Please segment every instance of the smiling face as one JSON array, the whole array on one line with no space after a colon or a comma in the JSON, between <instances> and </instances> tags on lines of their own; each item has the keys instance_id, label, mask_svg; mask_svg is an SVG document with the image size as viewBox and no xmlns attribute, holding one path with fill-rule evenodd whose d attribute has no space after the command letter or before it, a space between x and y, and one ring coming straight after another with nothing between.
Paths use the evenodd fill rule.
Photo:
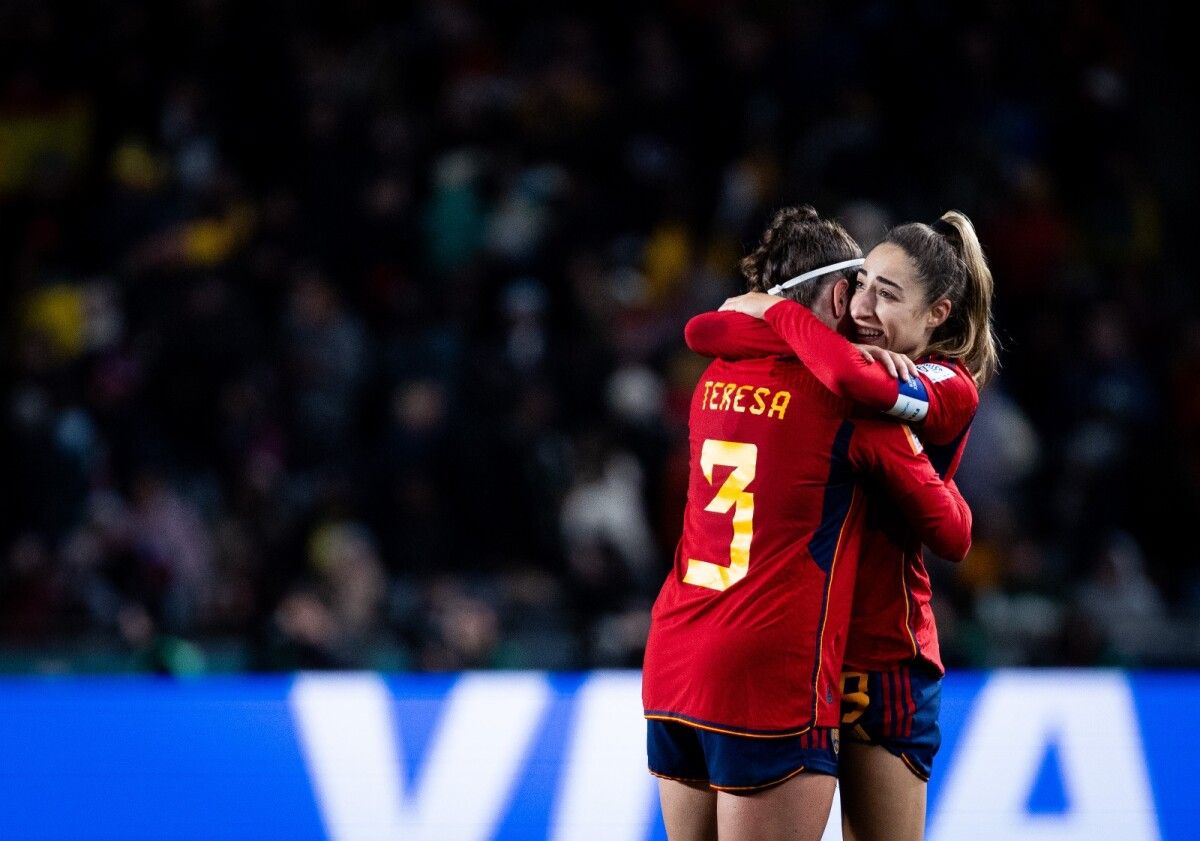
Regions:
<instances>
[{"instance_id":1,"label":"smiling face","mask_svg":"<svg viewBox=\"0 0 1200 841\"><path fill-rule=\"evenodd\" d=\"M929 305L914 262L904 250L895 244L884 242L870 252L858 274L850 304L851 326L851 341L878 346L916 358L924 352L935 328L944 322L950 311L950 302L946 298Z\"/></svg>"}]
</instances>

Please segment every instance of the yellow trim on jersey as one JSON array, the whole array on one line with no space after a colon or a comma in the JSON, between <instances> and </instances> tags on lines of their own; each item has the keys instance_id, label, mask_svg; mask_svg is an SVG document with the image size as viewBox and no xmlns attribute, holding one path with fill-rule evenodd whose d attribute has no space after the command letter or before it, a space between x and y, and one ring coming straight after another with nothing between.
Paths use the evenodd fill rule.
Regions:
<instances>
[{"instance_id":1,"label":"yellow trim on jersey","mask_svg":"<svg viewBox=\"0 0 1200 841\"><path fill-rule=\"evenodd\" d=\"M861 501L862 497L859 487L855 486L853 491L851 503L847 510L844 521L839 533L828 576L824 602L826 608L821 618L821 625L818 636L817 657L817 665L813 687L813 722L817 721L820 700L819 687L823 663L823 640L825 627L828 617L829 597L835 578L836 565L841 553L842 543L846 527L851 523L855 507Z\"/></svg>"},{"instance_id":2,"label":"yellow trim on jersey","mask_svg":"<svg viewBox=\"0 0 1200 841\"><path fill-rule=\"evenodd\" d=\"M915 435L911 428L908 424L900 424L904 431L909 442L910 447L915 455L920 455L923 451L923 444Z\"/></svg>"},{"instance_id":3,"label":"yellow trim on jersey","mask_svg":"<svg viewBox=\"0 0 1200 841\"><path fill-rule=\"evenodd\" d=\"M903 620L905 629L911 643L913 656L915 658L919 656L919 649L912 630L910 626L910 611L909 596L906 575L906 570L907 566L905 553L901 551L901 582L905 608Z\"/></svg>"},{"instance_id":4,"label":"yellow trim on jersey","mask_svg":"<svg viewBox=\"0 0 1200 841\"><path fill-rule=\"evenodd\" d=\"M644 719L673 722L703 730L721 734L763 739L782 738L791 737L804 734L813 729L813 724L809 724L801 729L779 733L766 734L747 732L739 730L725 729L714 726L701 724L684 718L674 716L653 714L644 714Z\"/></svg>"}]
</instances>

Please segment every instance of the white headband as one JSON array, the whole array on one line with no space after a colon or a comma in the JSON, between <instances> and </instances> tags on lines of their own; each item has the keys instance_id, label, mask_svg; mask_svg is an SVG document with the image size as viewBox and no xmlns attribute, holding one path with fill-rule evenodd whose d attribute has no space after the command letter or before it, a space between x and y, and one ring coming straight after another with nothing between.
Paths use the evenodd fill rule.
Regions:
<instances>
[{"instance_id":1,"label":"white headband","mask_svg":"<svg viewBox=\"0 0 1200 841\"><path fill-rule=\"evenodd\" d=\"M788 280L769 289L767 294L776 295L783 291L810 279L842 269L861 266L865 262L863 258L857 258L837 263L810 271Z\"/></svg>"}]
</instances>

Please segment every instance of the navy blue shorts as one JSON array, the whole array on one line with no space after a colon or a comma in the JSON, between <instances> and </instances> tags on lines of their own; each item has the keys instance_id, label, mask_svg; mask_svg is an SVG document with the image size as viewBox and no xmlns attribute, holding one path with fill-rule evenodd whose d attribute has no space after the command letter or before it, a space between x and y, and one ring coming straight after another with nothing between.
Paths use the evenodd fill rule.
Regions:
<instances>
[{"instance_id":1,"label":"navy blue shorts","mask_svg":"<svg viewBox=\"0 0 1200 841\"><path fill-rule=\"evenodd\" d=\"M833 775L837 773L838 732L836 728L815 728L800 735L760 738L713 732L673 721L649 719L647 723L647 747L650 772L658 777L684 782L706 784L714 790L738 793L749 793L779 784L804 771Z\"/></svg>"},{"instance_id":2,"label":"navy blue shorts","mask_svg":"<svg viewBox=\"0 0 1200 841\"><path fill-rule=\"evenodd\" d=\"M903 760L912 772L922 780L928 781L934 757L940 747L941 737L938 723L942 678L932 666L920 662L896 667L891 670L866 672L842 671L842 717L841 736L843 740L880 745Z\"/></svg>"}]
</instances>

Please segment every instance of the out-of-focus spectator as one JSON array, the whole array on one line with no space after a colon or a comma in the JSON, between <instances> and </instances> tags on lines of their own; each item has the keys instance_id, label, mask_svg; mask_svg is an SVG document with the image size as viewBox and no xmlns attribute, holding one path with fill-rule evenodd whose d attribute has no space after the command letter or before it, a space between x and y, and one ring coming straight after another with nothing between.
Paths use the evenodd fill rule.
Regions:
<instances>
[{"instance_id":1,"label":"out-of-focus spectator","mask_svg":"<svg viewBox=\"0 0 1200 841\"><path fill-rule=\"evenodd\" d=\"M1108 536L1100 548L1100 557L1088 578L1075 593L1075 603L1082 618L1089 622L1104 643L1122 663L1138 663L1154 657L1154 652L1163 643L1162 636L1170 633L1167 625L1165 604L1156 586L1147 576L1142 551L1130 534L1117 531Z\"/></svg>"}]
</instances>

